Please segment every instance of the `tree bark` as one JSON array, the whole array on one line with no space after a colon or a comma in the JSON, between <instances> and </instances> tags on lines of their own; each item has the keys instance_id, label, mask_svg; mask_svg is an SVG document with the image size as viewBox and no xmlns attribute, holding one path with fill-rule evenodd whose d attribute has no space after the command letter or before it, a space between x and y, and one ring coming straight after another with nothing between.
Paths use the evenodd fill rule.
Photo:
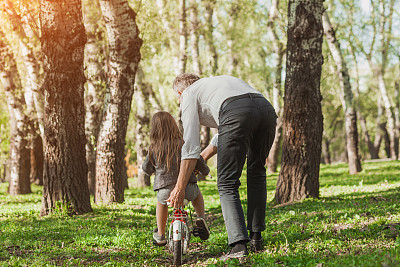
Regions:
<instances>
[{"instance_id":1,"label":"tree bark","mask_svg":"<svg viewBox=\"0 0 400 267\"><path fill-rule=\"evenodd\" d=\"M45 215L61 207L69 213L80 214L91 212L90 197L87 180L87 167L85 155L85 139L84 120L85 113L84 104L84 86L85 80L83 64L84 56L84 48L86 41L86 34L82 19L81 0L68 0L58 1L42 0L40 8L41 36L42 51L44 56L44 70L45 76L43 86L45 97L44 136L44 182L41 215Z\"/></svg>"},{"instance_id":2,"label":"tree bark","mask_svg":"<svg viewBox=\"0 0 400 267\"><path fill-rule=\"evenodd\" d=\"M396 127L394 115L392 111L393 105L391 101L387 90L385 81L384 76L388 62L388 56L392 33L392 22L394 7L393 9L394 0L390 0L389 5L389 15L387 15L385 5L385 1L381 0L379 2L380 21L379 26L379 36L381 48L381 61L380 68L378 68L378 81L379 87L384 105L386 113L387 121L387 129L390 139L390 156L392 160L397 160L396 148L396 140L399 136L399 133ZM386 30L386 24L388 25Z\"/></svg>"},{"instance_id":3,"label":"tree bark","mask_svg":"<svg viewBox=\"0 0 400 267\"><path fill-rule=\"evenodd\" d=\"M107 87L102 122L97 145L96 172L96 187L95 202L106 204L124 201L124 190L127 185L127 177L124 157L125 140L134 87L135 77L136 72L140 58L140 48L143 42L139 37L139 32L135 20L136 14L129 6L127 0L118 0L112 1L100 0L101 10L105 21L108 36L109 52L107 75Z\"/></svg>"},{"instance_id":4,"label":"tree bark","mask_svg":"<svg viewBox=\"0 0 400 267\"><path fill-rule=\"evenodd\" d=\"M30 173L30 179L31 183L33 183L37 185L43 185L43 172L44 158L43 147L43 143L42 139L40 135L36 134L35 138L31 141L33 141L32 144L30 151L31 168Z\"/></svg>"},{"instance_id":5,"label":"tree bark","mask_svg":"<svg viewBox=\"0 0 400 267\"><path fill-rule=\"evenodd\" d=\"M384 122L382 122L382 118L383 112L382 102L379 97L378 100L378 109L376 121L376 132L374 142L374 153L371 158L374 159L378 159L379 157L379 153L381 144L384 137L384 130L381 130L386 128L386 123Z\"/></svg>"},{"instance_id":6,"label":"tree bark","mask_svg":"<svg viewBox=\"0 0 400 267\"><path fill-rule=\"evenodd\" d=\"M395 127L397 132L397 136L395 140L395 147L396 157L399 158L399 142L400 124L400 88L399 81L396 81L394 86L395 88L395 92L394 96L395 106L394 114L395 118Z\"/></svg>"},{"instance_id":7,"label":"tree bark","mask_svg":"<svg viewBox=\"0 0 400 267\"><path fill-rule=\"evenodd\" d=\"M213 14L216 3L216 1L214 0L209 0L205 1L200 2L204 3L205 9L205 28L204 37L206 44L206 45L208 52L208 58L207 62L208 62L209 73L213 76L215 76L217 72L218 68L218 56L216 48L214 42L213 34L214 30L213 21Z\"/></svg>"},{"instance_id":8,"label":"tree bark","mask_svg":"<svg viewBox=\"0 0 400 267\"><path fill-rule=\"evenodd\" d=\"M379 125L379 126L383 134L383 138L385 145L384 149L386 154L386 158L391 158L391 143L390 136L388 132L386 127L386 123L383 123Z\"/></svg>"},{"instance_id":9,"label":"tree bark","mask_svg":"<svg viewBox=\"0 0 400 267\"><path fill-rule=\"evenodd\" d=\"M179 0L180 17L179 28L179 46L178 67L177 74L181 74L186 72L187 56L187 42L188 36L187 21L186 4L186 0Z\"/></svg>"},{"instance_id":10,"label":"tree bark","mask_svg":"<svg viewBox=\"0 0 400 267\"><path fill-rule=\"evenodd\" d=\"M277 204L300 200L309 197L319 197L319 166L321 158L321 146L323 127L323 118L321 108L321 100L320 85L321 67L323 63L322 48L323 29L322 25L323 1L319 0L308 1L300 0L290 0L288 8L289 14L287 36L287 59L283 122L283 148L280 173L277 184L275 198Z\"/></svg>"},{"instance_id":11,"label":"tree bark","mask_svg":"<svg viewBox=\"0 0 400 267\"><path fill-rule=\"evenodd\" d=\"M102 108L104 100L105 84L106 84L104 67L106 58L102 55L106 53L104 37L105 33L103 28L99 24L99 18L101 14L99 3L98 1L91 1L85 0L83 6L84 22L88 38L85 48L85 65L87 82L87 86L85 94L85 103L86 111L85 120L86 150L86 158L88 166L88 181L89 191L91 195L94 195L96 191L96 147L102 119Z\"/></svg>"},{"instance_id":12,"label":"tree bark","mask_svg":"<svg viewBox=\"0 0 400 267\"><path fill-rule=\"evenodd\" d=\"M336 64L336 68L339 78L340 87L344 96L344 103L343 108L345 115L345 125L346 137L347 151L349 162L349 174L355 174L361 171L361 162L358 149L358 140L357 117L350 81L350 77L348 73L347 65L343 57L338 40L336 39L335 32L331 24L327 13L325 11L323 17L323 23L324 31L331 54Z\"/></svg>"},{"instance_id":13,"label":"tree bark","mask_svg":"<svg viewBox=\"0 0 400 267\"><path fill-rule=\"evenodd\" d=\"M355 101L356 115L360 123L361 129L364 139L364 141L367 145L369 153L370 153L371 159L377 158L377 153L374 146L367 128L367 125L366 120L361 111L359 99L360 94L359 83L359 71L358 66L356 63L355 70L355 75L356 73L355 82ZM354 62L357 62L357 59L355 50L354 46L352 42L350 42L350 49Z\"/></svg>"},{"instance_id":14,"label":"tree bark","mask_svg":"<svg viewBox=\"0 0 400 267\"><path fill-rule=\"evenodd\" d=\"M201 77L202 73L202 68L200 60L199 49L199 30L198 9L197 4L195 0L190 0L190 21L191 25L190 32L192 52L193 72ZM200 144L202 150L206 148L210 141L210 128L205 126L201 126L200 139ZM198 180L205 180L206 176L199 174L198 176Z\"/></svg>"},{"instance_id":15,"label":"tree bark","mask_svg":"<svg viewBox=\"0 0 400 267\"><path fill-rule=\"evenodd\" d=\"M25 113L26 105L22 89L19 80L17 67L13 56L10 52L8 46L3 40L3 33L0 33L0 76L7 100L7 104L10 116L10 140L9 163L10 172L9 191L10 195L26 194L31 193L30 182L30 151L28 145L28 141L26 137L29 130L29 118Z\"/></svg>"},{"instance_id":16,"label":"tree bark","mask_svg":"<svg viewBox=\"0 0 400 267\"><path fill-rule=\"evenodd\" d=\"M228 62L228 75L235 76L237 76L237 72L238 60L234 50L234 41L233 32L235 28L236 24L236 18L239 11L239 5L236 1L232 1L228 12L229 19L227 33L226 31L227 39L227 45L229 57Z\"/></svg>"},{"instance_id":17,"label":"tree bark","mask_svg":"<svg viewBox=\"0 0 400 267\"><path fill-rule=\"evenodd\" d=\"M329 147L330 147L330 143L328 139L324 138L323 140L322 147L322 152L325 165L326 164L331 164L331 157Z\"/></svg>"},{"instance_id":18,"label":"tree bark","mask_svg":"<svg viewBox=\"0 0 400 267\"><path fill-rule=\"evenodd\" d=\"M199 49L199 28L198 9L196 1L197 0L190 0L190 22L191 26L190 31L191 42L192 54L193 72L201 77L202 73L202 68L200 60Z\"/></svg>"},{"instance_id":19,"label":"tree bark","mask_svg":"<svg viewBox=\"0 0 400 267\"><path fill-rule=\"evenodd\" d=\"M137 84L137 90L135 91L136 107L137 105L136 116L137 120L136 131L136 148L137 156L138 178L138 183L139 187L146 187L151 185L150 176L145 173L144 172L141 167L144 162L148 152L147 149L149 145L150 112L150 106L148 102L149 97L147 87L149 85L144 82L144 75L143 71L140 66L136 74Z\"/></svg>"}]
</instances>

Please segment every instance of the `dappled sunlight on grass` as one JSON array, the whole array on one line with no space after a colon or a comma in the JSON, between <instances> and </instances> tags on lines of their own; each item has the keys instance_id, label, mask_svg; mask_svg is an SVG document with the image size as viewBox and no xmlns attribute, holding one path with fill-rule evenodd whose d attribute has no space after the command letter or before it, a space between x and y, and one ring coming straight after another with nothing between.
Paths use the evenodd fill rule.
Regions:
<instances>
[{"instance_id":1,"label":"dappled sunlight on grass","mask_svg":"<svg viewBox=\"0 0 400 267\"><path fill-rule=\"evenodd\" d=\"M291 266L314 266L322 262L324 266L400 266L400 172L399 163L395 161L374 163L364 163L362 173L355 175L349 175L346 163L329 166L321 165L320 199L307 199L301 202L282 207L273 207L271 201L274 197L277 174L267 175L268 201L266 223L267 229L263 233L265 250L241 260L231 260L229 265L262 266L286 265ZM152 188L134 188L136 180L129 179L130 189L126 190L124 203L107 206L93 205L93 213L72 217L57 213L51 216L39 217L39 212L41 205L41 187L32 186L33 194L12 197L7 194L7 184L0 184L0 241L3 245L0 249L0 264L13 266L34 265L40 266L45 263L51 266L66 265L78 266L82 265L99 266L107 265L162 266L169 265L172 260L172 255L166 248L154 247L152 243L152 229L156 226L155 213L156 198ZM211 229L210 240L202 241L197 237L192 238L189 254L184 257L184 263L188 265L205 266L209 265L224 266L218 259L227 249L227 237L216 184L216 175L212 178L198 183L204 196L208 222ZM241 180L240 195L245 212L247 209L246 178L244 174Z\"/></svg>"}]
</instances>

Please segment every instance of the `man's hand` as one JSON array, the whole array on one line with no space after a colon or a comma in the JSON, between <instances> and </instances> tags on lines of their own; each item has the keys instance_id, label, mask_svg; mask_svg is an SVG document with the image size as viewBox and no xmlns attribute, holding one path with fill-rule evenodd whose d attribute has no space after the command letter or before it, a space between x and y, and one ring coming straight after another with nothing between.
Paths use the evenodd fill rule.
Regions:
<instances>
[{"instance_id":1,"label":"man's hand","mask_svg":"<svg viewBox=\"0 0 400 267\"><path fill-rule=\"evenodd\" d=\"M182 190L177 187L179 186L175 186L175 187L171 192L170 196L167 201L168 202L169 202L171 207L178 208L183 207L183 204L185 195L185 191L184 189Z\"/></svg>"},{"instance_id":2,"label":"man's hand","mask_svg":"<svg viewBox=\"0 0 400 267\"><path fill-rule=\"evenodd\" d=\"M193 171L195 167L197 160L198 159L185 159L181 161L180 170L178 177L178 179L174 189L171 192L170 196L167 201L170 202L170 205L175 208L183 207L183 203L185 195L185 189L190 177L190 175Z\"/></svg>"}]
</instances>

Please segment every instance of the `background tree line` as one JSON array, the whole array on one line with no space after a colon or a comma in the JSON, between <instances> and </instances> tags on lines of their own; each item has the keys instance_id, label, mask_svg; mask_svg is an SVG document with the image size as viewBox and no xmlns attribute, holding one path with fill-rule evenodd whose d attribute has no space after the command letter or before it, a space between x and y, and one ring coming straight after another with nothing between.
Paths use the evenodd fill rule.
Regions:
<instances>
[{"instance_id":1,"label":"background tree line","mask_svg":"<svg viewBox=\"0 0 400 267\"><path fill-rule=\"evenodd\" d=\"M193 72L203 77L226 74L239 77L264 94L273 104L279 116L275 141L267 162L269 172L276 172L279 162L281 167L277 190L277 202L287 202L318 195L318 173L320 160L324 163L347 161L351 175L362 170L362 160L384 158L398 159L399 135L400 18L396 0L360 1L330 0L322 8L322 1L312 1L314 5L308 6L307 1L251 0L108 1L18 1L4 0L1 7L0 46L1 95L0 100L1 177L10 181L10 194L30 193L30 182L44 184L42 213L46 214L60 203L68 203L76 214L91 211L89 191L96 203L106 204L124 201L123 191L127 186L127 161L140 167L147 153L150 116L158 110L169 110L179 121L179 107L170 85L178 73ZM150 178L138 169L139 186L150 186ZM202 131L202 145L206 146L214 133L205 127ZM300 81L299 76L311 76L314 81ZM296 184L295 189L287 188L287 184Z\"/></svg>"}]
</instances>

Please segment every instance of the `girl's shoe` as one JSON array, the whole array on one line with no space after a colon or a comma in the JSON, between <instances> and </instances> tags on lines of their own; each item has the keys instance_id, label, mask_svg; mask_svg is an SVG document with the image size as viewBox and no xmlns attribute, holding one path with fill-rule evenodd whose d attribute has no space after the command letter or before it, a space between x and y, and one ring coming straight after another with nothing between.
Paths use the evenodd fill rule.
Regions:
<instances>
[{"instance_id":1,"label":"girl's shoe","mask_svg":"<svg viewBox=\"0 0 400 267\"><path fill-rule=\"evenodd\" d=\"M153 244L157 246L165 246L167 242L166 238L165 240L165 235L160 236L156 233L154 233L153 236Z\"/></svg>"},{"instance_id":2,"label":"girl's shoe","mask_svg":"<svg viewBox=\"0 0 400 267\"><path fill-rule=\"evenodd\" d=\"M157 232L158 232L157 227L155 230L154 228L153 239L153 244L157 246L165 246L167 244L167 240L165 239L165 235L159 236Z\"/></svg>"}]
</instances>

